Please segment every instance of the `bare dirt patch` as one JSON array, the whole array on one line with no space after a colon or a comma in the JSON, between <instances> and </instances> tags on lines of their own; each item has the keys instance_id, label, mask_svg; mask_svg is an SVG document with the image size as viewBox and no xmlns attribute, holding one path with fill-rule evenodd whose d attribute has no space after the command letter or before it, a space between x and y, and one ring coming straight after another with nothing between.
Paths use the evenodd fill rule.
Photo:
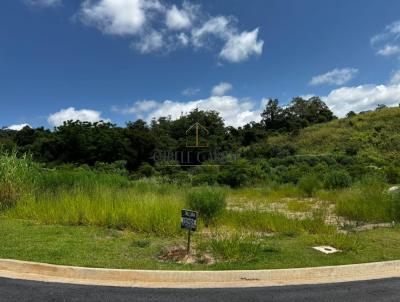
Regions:
<instances>
[{"instance_id":1,"label":"bare dirt patch","mask_svg":"<svg viewBox=\"0 0 400 302\"><path fill-rule=\"evenodd\" d=\"M262 204L256 202L238 203L233 203L229 204L228 209L234 211L246 211L251 210L272 213L280 213L291 219L304 219L311 218L318 214L324 216L324 222L328 225L334 226L341 233L347 233L350 231L357 232L375 229L378 228L383 228L392 227L393 223L369 223L357 221L353 221L344 217L340 216L335 213L335 204L329 201L320 200L313 198L284 198L280 200L281 201ZM296 202L298 210L294 211L290 205L294 204ZM304 202L304 206L300 205Z\"/></svg>"},{"instance_id":2,"label":"bare dirt patch","mask_svg":"<svg viewBox=\"0 0 400 302\"><path fill-rule=\"evenodd\" d=\"M166 247L161 253L159 257L160 261L170 262L174 262L184 264L204 264L211 265L216 263L215 259L210 252L201 253L197 251L195 247L192 248L189 254L187 254L187 248L182 245L175 245L177 246Z\"/></svg>"}]
</instances>

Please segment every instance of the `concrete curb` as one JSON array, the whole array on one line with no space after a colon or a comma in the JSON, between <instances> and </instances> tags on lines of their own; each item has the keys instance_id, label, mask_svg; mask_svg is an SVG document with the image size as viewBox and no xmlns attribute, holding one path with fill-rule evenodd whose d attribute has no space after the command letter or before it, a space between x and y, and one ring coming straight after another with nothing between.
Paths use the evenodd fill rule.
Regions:
<instances>
[{"instance_id":1,"label":"concrete curb","mask_svg":"<svg viewBox=\"0 0 400 302\"><path fill-rule=\"evenodd\" d=\"M93 285L160 288L210 288L233 287L252 287L286 285L315 284L355 281L400 277L400 261L393 261L348 265L307 268L264 270L208 271L169 271L147 270L129 270L107 269L89 268L53 265L6 259L0 259L0 277L38 281Z\"/></svg>"}]
</instances>

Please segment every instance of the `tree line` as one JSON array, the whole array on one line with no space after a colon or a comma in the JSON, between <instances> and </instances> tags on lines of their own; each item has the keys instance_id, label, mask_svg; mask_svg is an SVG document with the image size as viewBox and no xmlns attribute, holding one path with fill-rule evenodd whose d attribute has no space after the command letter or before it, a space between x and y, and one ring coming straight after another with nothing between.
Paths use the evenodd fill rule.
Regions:
<instances>
[{"instance_id":1,"label":"tree line","mask_svg":"<svg viewBox=\"0 0 400 302\"><path fill-rule=\"evenodd\" d=\"M92 166L98 163L111 163L124 160L127 169L134 172L144 163L155 164L151 162L151 154L156 150L186 150L186 130L197 121L208 130L208 144L210 149L217 151L225 151L236 152L244 150L248 146L262 142L269 136L279 133L291 133L295 134L301 129L315 124L328 122L336 118L333 113L319 97L313 97L307 100L296 96L288 106L281 106L278 100L270 98L262 113L260 122L252 122L241 127L225 126L222 118L217 111L204 111L196 109L174 120L169 117L161 117L153 120L149 123L140 119L127 123L125 127L120 127L114 124L106 122L98 122L94 123L77 121L67 121L62 125L51 130L42 127L33 129L34 128L26 127L19 131L4 129L0 130L0 145L7 150L16 150L21 153L30 153L36 161L54 164L70 163L80 165L85 164Z\"/></svg>"}]
</instances>

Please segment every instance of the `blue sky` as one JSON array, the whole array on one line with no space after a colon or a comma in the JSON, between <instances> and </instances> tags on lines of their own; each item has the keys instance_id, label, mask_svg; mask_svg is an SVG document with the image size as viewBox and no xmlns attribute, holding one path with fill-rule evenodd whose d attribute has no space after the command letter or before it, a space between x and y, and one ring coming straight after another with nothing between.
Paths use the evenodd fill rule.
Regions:
<instances>
[{"instance_id":1,"label":"blue sky","mask_svg":"<svg viewBox=\"0 0 400 302\"><path fill-rule=\"evenodd\" d=\"M320 95L338 116L342 116L350 110L359 111L375 108L377 104L397 105L400 101L400 1L396 0L325 0L229 0L207 1L118 0L2 0L0 6L0 126L27 124L52 128L67 119L95 120L104 119L122 125L127 121L142 118L149 120L154 116L170 115L174 118L194 108L219 110L227 124L238 126L259 118L260 111L267 98L278 98L283 105L295 96Z\"/></svg>"}]
</instances>

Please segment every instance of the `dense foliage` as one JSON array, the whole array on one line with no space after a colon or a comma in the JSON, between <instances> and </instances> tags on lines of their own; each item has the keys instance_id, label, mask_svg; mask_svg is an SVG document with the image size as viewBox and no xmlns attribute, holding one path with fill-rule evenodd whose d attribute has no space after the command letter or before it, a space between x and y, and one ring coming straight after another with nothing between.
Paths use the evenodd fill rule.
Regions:
<instances>
[{"instance_id":1,"label":"dense foliage","mask_svg":"<svg viewBox=\"0 0 400 302\"><path fill-rule=\"evenodd\" d=\"M19 155L30 154L36 162L40 162L48 168L56 167L61 165L86 166L98 171L128 175L133 178L158 177L168 182L191 184L196 186L220 184L235 187L263 182L297 183L302 179L305 184L309 174L317 177L326 188L339 188L346 187L364 175L370 173L384 175L390 183L400 183L400 108L379 108L375 111L360 114L350 113L343 119L337 119L322 100L316 96L307 100L297 97L287 106L281 107L277 100L269 100L261 115L262 119L259 123L254 122L238 128L225 125L218 112L195 110L173 121L170 117L162 117L147 123L140 119L129 123L124 127L104 122L93 123L76 121L69 121L52 130L26 127L20 131L0 130L0 145L3 150L15 150ZM206 144L206 148L192 148L190 144L196 141L195 132L187 130L197 123L201 124L201 143ZM187 165L189 153L197 160Z\"/></svg>"}]
</instances>

